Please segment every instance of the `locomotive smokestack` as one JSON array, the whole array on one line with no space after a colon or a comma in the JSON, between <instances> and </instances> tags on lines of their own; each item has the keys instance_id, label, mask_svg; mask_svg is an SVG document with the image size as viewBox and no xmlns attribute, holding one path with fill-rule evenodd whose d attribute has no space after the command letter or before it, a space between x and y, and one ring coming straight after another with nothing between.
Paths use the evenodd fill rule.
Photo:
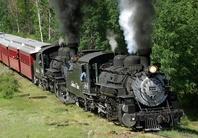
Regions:
<instances>
[{"instance_id":1,"label":"locomotive smokestack","mask_svg":"<svg viewBox=\"0 0 198 138\"><path fill-rule=\"evenodd\" d=\"M152 23L154 12L154 8L152 4L152 0L119 0L120 15L119 19L119 23L121 27L122 31L123 30L126 43L127 43L128 53L133 54L137 53L138 51L138 49L150 49L151 47L151 39L152 27Z\"/></svg>"},{"instance_id":2,"label":"locomotive smokestack","mask_svg":"<svg viewBox=\"0 0 198 138\"><path fill-rule=\"evenodd\" d=\"M151 53L151 48L141 48L143 49L138 49L137 54L140 58L140 60L141 64L145 67L148 67L150 65L151 61L150 57Z\"/></svg>"},{"instance_id":3,"label":"locomotive smokestack","mask_svg":"<svg viewBox=\"0 0 198 138\"><path fill-rule=\"evenodd\" d=\"M80 38L79 32L81 23L82 16L81 11L81 0L50 0L51 2L51 3L55 9L57 16L60 22L60 30L66 37L66 43L69 44L74 44L78 47L79 46L75 44L79 44Z\"/></svg>"}]
</instances>

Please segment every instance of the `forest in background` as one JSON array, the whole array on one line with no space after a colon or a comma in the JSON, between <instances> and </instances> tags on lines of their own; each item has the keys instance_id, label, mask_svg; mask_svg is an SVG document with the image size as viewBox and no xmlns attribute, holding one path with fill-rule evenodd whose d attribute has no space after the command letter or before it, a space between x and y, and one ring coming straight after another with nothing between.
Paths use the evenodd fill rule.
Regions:
<instances>
[{"instance_id":1,"label":"forest in background","mask_svg":"<svg viewBox=\"0 0 198 138\"><path fill-rule=\"evenodd\" d=\"M161 69L170 77L173 90L178 93L182 97L186 97L191 96L191 98L195 98L194 102L190 105L196 104L196 95L198 95L198 53L197 55L198 47L198 4L197 0L152 0L155 7L155 13L153 37L153 46L152 59L153 63L157 62L161 63ZM30 38L36 39L40 41L50 42L54 42L58 40L62 34L60 34L59 25L55 15L55 12L48 0L0 0L0 32L4 32ZM83 15L83 20L81 28L81 36L80 49L99 49L110 50L109 43L107 37L107 33L109 30L114 32L117 36L117 40L119 44L117 51L126 51L126 47L123 36L123 33L120 28L118 21L119 13L117 0L97 0L95 1L87 0L88 2L82 7Z\"/></svg>"}]
</instances>

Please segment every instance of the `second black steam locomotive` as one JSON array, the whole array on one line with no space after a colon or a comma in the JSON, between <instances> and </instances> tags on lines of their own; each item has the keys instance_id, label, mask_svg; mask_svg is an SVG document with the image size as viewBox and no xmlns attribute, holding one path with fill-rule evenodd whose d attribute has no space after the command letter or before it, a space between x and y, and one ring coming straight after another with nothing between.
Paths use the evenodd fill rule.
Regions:
<instances>
[{"instance_id":1,"label":"second black steam locomotive","mask_svg":"<svg viewBox=\"0 0 198 138\"><path fill-rule=\"evenodd\" d=\"M37 54L34 66L35 73L34 78L34 83L40 85L45 89L54 92L58 98L59 97L62 102L67 103L75 103L80 106L81 106L86 110L96 112L110 120L117 122L125 126L138 129L153 130L159 130L163 128L172 126L178 123L184 112L178 108L176 97L174 93L169 90L169 82L164 74L160 72L158 67L150 64L150 49L142 49L138 51L136 55L115 55L111 53L99 51L86 51L78 52L76 44L69 44L71 45L63 46L55 45L44 48Z\"/></svg>"}]
</instances>

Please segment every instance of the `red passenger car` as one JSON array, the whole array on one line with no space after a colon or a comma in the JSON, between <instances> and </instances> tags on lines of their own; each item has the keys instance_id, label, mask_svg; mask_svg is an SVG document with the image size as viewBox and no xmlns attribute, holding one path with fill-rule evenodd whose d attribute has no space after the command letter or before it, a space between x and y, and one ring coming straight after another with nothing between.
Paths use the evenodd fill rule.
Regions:
<instances>
[{"instance_id":1,"label":"red passenger car","mask_svg":"<svg viewBox=\"0 0 198 138\"><path fill-rule=\"evenodd\" d=\"M5 64L11 68L22 74L28 78L32 80L34 75L34 72L33 65L36 55L42 47L48 46L50 44L40 42L35 40L27 39L16 36L13 35L0 33L0 60Z\"/></svg>"},{"instance_id":2,"label":"red passenger car","mask_svg":"<svg viewBox=\"0 0 198 138\"><path fill-rule=\"evenodd\" d=\"M0 62L2 62L2 51L1 48L2 50L1 46L2 47L0 42ZM1 37L0 40L1 42Z\"/></svg>"},{"instance_id":3,"label":"red passenger car","mask_svg":"<svg viewBox=\"0 0 198 138\"><path fill-rule=\"evenodd\" d=\"M9 41L5 39L3 38L4 37L0 38L1 52L1 57L2 61L5 65L9 66L9 60L8 51L8 47Z\"/></svg>"},{"instance_id":4,"label":"red passenger car","mask_svg":"<svg viewBox=\"0 0 198 138\"><path fill-rule=\"evenodd\" d=\"M19 56L21 68L21 73L27 77L32 80L34 75L33 68L33 64L35 60L36 55L41 48L46 46L49 45L49 44L29 39L25 39L27 40L22 44L24 44L19 50Z\"/></svg>"},{"instance_id":5,"label":"red passenger car","mask_svg":"<svg viewBox=\"0 0 198 138\"><path fill-rule=\"evenodd\" d=\"M18 49L12 48L13 47L8 47L8 51L9 57L10 68L11 68L17 71L18 72L20 72L20 68L19 55Z\"/></svg>"},{"instance_id":6,"label":"red passenger car","mask_svg":"<svg viewBox=\"0 0 198 138\"><path fill-rule=\"evenodd\" d=\"M0 45L0 63L2 61L2 57L1 50L1 43Z\"/></svg>"},{"instance_id":7,"label":"red passenger car","mask_svg":"<svg viewBox=\"0 0 198 138\"><path fill-rule=\"evenodd\" d=\"M2 60L2 53L1 55L2 51L1 53L1 46L2 48L1 43L1 41L3 33L0 32L0 63Z\"/></svg>"},{"instance_id":8,"label":"red passenger car","mask_svg":"<svg viewBox=\"0 0 198 138\"><path fill-rule=\"evenodd\" d=\"M10 36L10 40L11 40L8 46L8 50L9 58L10 68L14 69L15 71L20 72L20 68L19 53L19 49L22 45L22 44L19 40L21 39L17 40L17 37L12 36L11 38Z\"/></svg>"},{"instance_id":9,"label":"red passenger car","mask_svg":"<svg viewBox=\"0 0 198 138\"><path fill-rule=\"evenodd\" d=\"M23 45L23 42L27 39L16 36L8 34L5 34L5 38L11 41L10 42L8 45L8 50L9 58L10 68L11 68L17 71L18 72L22 71L21 70L20 67L19 52L19 47L20 49Z\"/></svg>"}]
</instances>

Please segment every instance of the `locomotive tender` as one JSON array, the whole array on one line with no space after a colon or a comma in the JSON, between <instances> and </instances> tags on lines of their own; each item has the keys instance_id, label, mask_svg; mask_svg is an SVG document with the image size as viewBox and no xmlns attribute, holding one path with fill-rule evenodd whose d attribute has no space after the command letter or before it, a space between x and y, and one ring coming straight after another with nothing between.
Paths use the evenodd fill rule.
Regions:
<instances>
[{"instance_id":1,"label":"locomotive tender","mask_svg":"<svg viewBox=\"0 0 198 138\"><path fill-rule=\"evenodd\" d=\"M83 108L87 111L92 111L101 115L112 121L118 122L127 127L148 130L159 130L166 127L170 127L176 125L180 120L183 114L182 110L178 108L177 100L175 94L170 91L169 82L164 74L160 72L159 67L150 64L150 49L139 49L136 55L115 55L109 52L99 51L94 50L78 52L77 45L79 44L68 44L70 45L59 44L51 45L46 43L42 43L34 40L21 38L16 36L0 33L0 61L30 79L36 84L41 86L45 89L55 93L60 100L65 103L75 103Z\"/></svg>"}]
</instances>

